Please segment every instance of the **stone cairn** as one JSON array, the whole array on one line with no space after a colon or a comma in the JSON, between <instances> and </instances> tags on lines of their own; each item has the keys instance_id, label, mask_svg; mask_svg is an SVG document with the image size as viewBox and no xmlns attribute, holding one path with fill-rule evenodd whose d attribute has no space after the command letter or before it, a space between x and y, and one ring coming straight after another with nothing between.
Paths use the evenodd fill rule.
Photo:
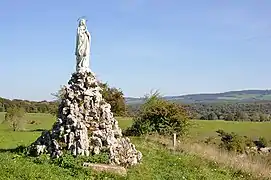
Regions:
<instances>
[{"instance_id":1,"label":"stone cairn","mask_svg":"<svg viewBox=\"0 0 271 180\"><path fill-rule=\"evenodd\" d=\"M95 77L94 73L88 72L74 72L66 87L62 88L61 102L58 109L57 120L54 124L51 131L44 131L40 137L33 143L29 146L29 152L38 156L44 153L49 154L53 158L57 158L63 155L66 151L70 151L75 156L81 155L85 156L89 156L103 152L107 152L109 156L109 160L110 164L120 165L126 167L138 164L142 158L141 152L137 151L134 144L131 143L129 137L122 137L122 132L118 125L118 121L113 116L110 105L103 99L98 82Z\"/></svg>"}]
</instances>

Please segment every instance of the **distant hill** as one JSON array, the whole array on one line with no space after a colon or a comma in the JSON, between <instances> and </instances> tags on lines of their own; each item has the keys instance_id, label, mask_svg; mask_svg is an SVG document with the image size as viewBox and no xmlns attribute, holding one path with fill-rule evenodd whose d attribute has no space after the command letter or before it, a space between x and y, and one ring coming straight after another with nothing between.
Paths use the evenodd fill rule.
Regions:
<instances>
[{"instance_id":1,"label":"distant hill","mask_svg":"<svg viewBox=\"0 0 271 180\"><path fill-rule=\"evenodd\" d=\"M177 102L188 103L188 104L193 103L201 103L230 102L245 102L266 101L271 101L271 90L242 90L240 91L231 91L220 93L214 93L196 94L192 94L177 96L165 96L164 99ZM127 104L138 104L143 103L144 99L143 98L139 98L127 97L126 100Z\"/></svg>"}]
</instances>

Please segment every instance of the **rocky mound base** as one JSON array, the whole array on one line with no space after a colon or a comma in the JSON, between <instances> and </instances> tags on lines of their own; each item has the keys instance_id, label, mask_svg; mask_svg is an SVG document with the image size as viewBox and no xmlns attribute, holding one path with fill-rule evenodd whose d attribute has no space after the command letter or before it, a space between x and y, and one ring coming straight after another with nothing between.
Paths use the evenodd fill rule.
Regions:
<instances>
[{"instance_id":1,"label":"rocky mound base","mask_svg":"<svg viewBox=\"0 0 271 180\"><path fill-rule=\"evenodd\" d=\"M137 151L134 145L130 141L129 137L123 137L122 132L118 125L118 121L113 116L110 105L103 99L100 88L94 74L90 72L83 72L73 74L67 86L64 87L61 96L62 99L58 111L57 120L53 126L51 131L44 131L42 134L29 148L30 153L37 156L44 153L50 154L51 158L57 158L63 155L66 151L70 151L75 156L81 155L88 156L102 152L108 152L110 164L114 164L127 167L137 164L141 161L142 157L141 152Z\"/></svg>"}]
</instances>

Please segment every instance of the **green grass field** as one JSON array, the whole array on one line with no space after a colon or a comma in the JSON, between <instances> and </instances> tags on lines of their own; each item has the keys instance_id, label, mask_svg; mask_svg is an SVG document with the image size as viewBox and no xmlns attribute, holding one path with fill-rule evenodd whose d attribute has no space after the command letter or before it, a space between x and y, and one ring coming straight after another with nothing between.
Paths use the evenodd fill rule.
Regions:
<instances>
[{"instance_id":1,"label":"green grass field","mask_svg":"<svg viewBox=\"0 0 271 180\"><path fill-rule=\"evenodd\" d=\"M269 140L271 140L271 135L270 131L271 127L271 123L269 122L244 122L228 121L214 120L216 121L204 120L195 120L197 121L192 121L192 127L190 130L190 137L191 135L193 139L203 139L207 137L213 136L217 136L217 135L216 131L219 129L221 129L227 132L234 132L239 134L240 135L245 135L254 139L258 138L260 136L264 137Z\"/></svg>"},{"instance_id":2,"label":"green grass field","mask_svg":"<svg viewBox=\"0 0 271 180\"><path fill-rule=\"evenodd\" d=\"M254 179L249 177L244 173L240 173L240 171L225 167L220 166L212 161L205 160L197 156L179 152L173 153L161 145L145 139L143 138L131 138L136 147L143 153L143 161L141 165L132 168L128 170L128 176L124 178L113 176L113 179L138 179L142 180L159 179L173 179L210 180L208 179L217 180L244 179ZM35 163L27 158L19 156L4 149L14 148L20 145L28 145L36 139L41 133L40 129L50 129L55 119L53 116L46 114L27 114L26 118L29 121L35 121L35 124L28 124L23 132L13 132L7 125L1 124L0 127L0 179L6 180L7 179L25 179L29 180L34 179L105 179L105 176L111 176L106 174L94 174L82 172L76 174L70 170L61 168L52 164L41 164ZM262 132L268 130L267 125L264 125L257 123L235 125L234 123L230 123L214 121L194 121L195 123L191 132L194 137L199 137L202 135L208 135L208 131L215 131L218 127L222 126L230 129L234 129L249 134L252 129L267 136L267 132ZM132 124L132 119L123 118L117 118L121 128L125 128ZM4 118L4 114L0 113L0 123ZM260 129L264 126L264 130Z\"/></svg>"},{"instance_id":3,"label":"green grass field","mask_svg":"<svg viewBox=\"0 0 271 180\"><path fill-rule=\"evenodd\" d=\"M271 135L270 131L271 127L271 123L269 122L243 122L231 121L215 120L209 121L211 120L191 120L191 127L189 131L189 136L193 139L198 140L202 140L206 138L207 137L213 136L217 136L217 135L216 131L220 129L221 129L227 132L234 132L239 134L240 135L245 135L252 138L253 139L255 139L261 136L266 138L267 140L271 140ZM132 123L132 118L118 117L119 124L122 129L129 127Z\"/></svg>"}]
</instances>

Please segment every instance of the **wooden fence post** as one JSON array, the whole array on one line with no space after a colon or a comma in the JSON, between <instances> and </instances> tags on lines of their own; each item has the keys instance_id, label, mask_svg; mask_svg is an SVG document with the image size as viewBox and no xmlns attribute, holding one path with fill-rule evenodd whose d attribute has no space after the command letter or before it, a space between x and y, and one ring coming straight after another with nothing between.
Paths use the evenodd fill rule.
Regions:
<instances>
[{"instance_id":1,"label":"wooden fence post","mask_svg":"<svg viewBox=\"0 0 271 180\"><path fill-rule=\"evenodd\" d=\"M173 136L173 148L175 152L176 146L177 145L176 142L177 144L176 137L176 133L174 133Z\"/></svg>"}]
</instances>

